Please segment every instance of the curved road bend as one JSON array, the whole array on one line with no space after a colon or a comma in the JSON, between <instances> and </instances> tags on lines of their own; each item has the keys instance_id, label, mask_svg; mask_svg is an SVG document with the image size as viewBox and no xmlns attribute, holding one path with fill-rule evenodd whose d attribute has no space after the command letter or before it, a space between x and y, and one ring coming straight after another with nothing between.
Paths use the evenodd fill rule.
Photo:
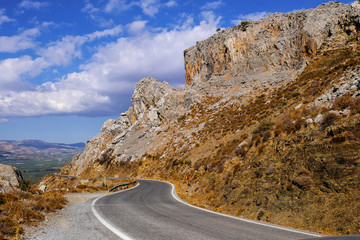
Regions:
<instances>
[{"instance_id":1,"label":"curved road bend","mask_svg":"<svg viewBox=\"0 0 360 240\"><path fill-rule=\"evenodd\" d=\"M173 197L172 192L172 187L169 183L149 180L139 180L139 186L129 190L109 195L96 199L93 203L93 210L97 217L103 220L102 222L119 233L117 235L125 239L202 239L210 240L211 239L255 239L259 240L264 239L299 239L314 238L321 235L313 233L292 229L286 230L282 227L276 226L272 226L258 222L257 224L217 214L192 207L180 202Z\"/></svg>"}]
</instances>

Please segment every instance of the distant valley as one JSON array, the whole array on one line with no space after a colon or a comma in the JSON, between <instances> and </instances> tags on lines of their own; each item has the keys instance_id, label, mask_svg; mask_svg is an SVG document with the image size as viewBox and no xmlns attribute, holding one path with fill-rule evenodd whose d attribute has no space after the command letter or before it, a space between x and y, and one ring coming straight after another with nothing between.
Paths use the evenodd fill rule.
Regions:
<instances>
[{"instance_id":1,"label":"distant valley","mask_svg":"<svg viewBox=\"0 0 360 240\"><path fill-rule=\"evenodd\" d=\"M83 151L85 143L64 144L65 143L51 143L39 140L0 140L0 163L14 166L21 170L25 179L29 179L32 182L36 182L48 173L59 171L63 166L71 160L73 156Z\"/></svg>"}]
</instances>

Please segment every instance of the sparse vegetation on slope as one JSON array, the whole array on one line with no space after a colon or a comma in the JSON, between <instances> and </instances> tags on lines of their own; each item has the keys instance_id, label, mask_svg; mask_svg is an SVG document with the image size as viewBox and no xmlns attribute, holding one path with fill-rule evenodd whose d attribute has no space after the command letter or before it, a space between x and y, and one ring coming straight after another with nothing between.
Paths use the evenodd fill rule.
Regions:
<instances>
[{"instance_id":1,"label":"sparse vegetation on slope","mask_svg":"<svg viewBox=\"0 0 360 240\"><path fill-rule=\"evenodd\" d=\"M50 192L43 193L37 190L31 190L27 191L14 191L10 193L0 193L0 239L20 239L21 234L23 234L25 225L30 226L34 226L45 219L44 213L53 212L62 209L67 202L62 193L52 191Z\"/></svg>"}]
</instances>

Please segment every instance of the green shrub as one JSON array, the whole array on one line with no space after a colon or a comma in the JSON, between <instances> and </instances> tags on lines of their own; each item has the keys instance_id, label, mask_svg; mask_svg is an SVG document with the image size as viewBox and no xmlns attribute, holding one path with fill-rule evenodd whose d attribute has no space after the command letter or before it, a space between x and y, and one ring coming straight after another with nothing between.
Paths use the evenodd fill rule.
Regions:
<instances>
[{"instance_id":1,"label":"green shrub","mask_svg":"<svg viewBox=\"0 0 360 240\"><path fill-rule=\"evenodd\" d=\"M251 24L247 21L242 21L240 24L240 28L242 31L246 31L248 27L249 24Z\"/></svg>"}]
</instances>

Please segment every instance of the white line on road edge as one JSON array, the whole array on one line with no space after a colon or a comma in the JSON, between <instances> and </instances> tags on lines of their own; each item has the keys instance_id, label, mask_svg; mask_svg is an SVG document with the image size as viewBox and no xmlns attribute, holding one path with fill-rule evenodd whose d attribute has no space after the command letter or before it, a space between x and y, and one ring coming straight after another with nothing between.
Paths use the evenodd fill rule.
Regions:
<instances>
[{"instance_id":1,"label":"white line on road edge","mask_svg":"<svg viewBox=\"0 0 360 240\"><path fill-rule=\"evenodd\" d=\"M102 224L119 237L124 240L135 240L132 238L124 233L109 222L100 215L97 211L95 207L96 202L101 198L106 196L115 194L120 192L117 192L110 194L96 198L92 203L91 206L92 211L96 217ZM139 182L135 187L120 191L121 192L131 190L139 186L140 184Z\"/></svg>"},{"instance_id":2,"label":"white line on road edge","mask_svg":"<svg viewBox=\"0 0 360 240\"><path fill-rule=\"evenodd\" d=\"M324 237L324 235L308 232L290 228L275 225L247 219L221 213L202 208L192 205L182 200L176 193L175 186L171 183L163 181L161 181L170 184L172 187L172 196L178 201L188 206L204 211L215 214L234 219L242 221L268 227L282 230L286 231L293 232L310 236L317 237Z\"/></svg>"}]
</instances>

